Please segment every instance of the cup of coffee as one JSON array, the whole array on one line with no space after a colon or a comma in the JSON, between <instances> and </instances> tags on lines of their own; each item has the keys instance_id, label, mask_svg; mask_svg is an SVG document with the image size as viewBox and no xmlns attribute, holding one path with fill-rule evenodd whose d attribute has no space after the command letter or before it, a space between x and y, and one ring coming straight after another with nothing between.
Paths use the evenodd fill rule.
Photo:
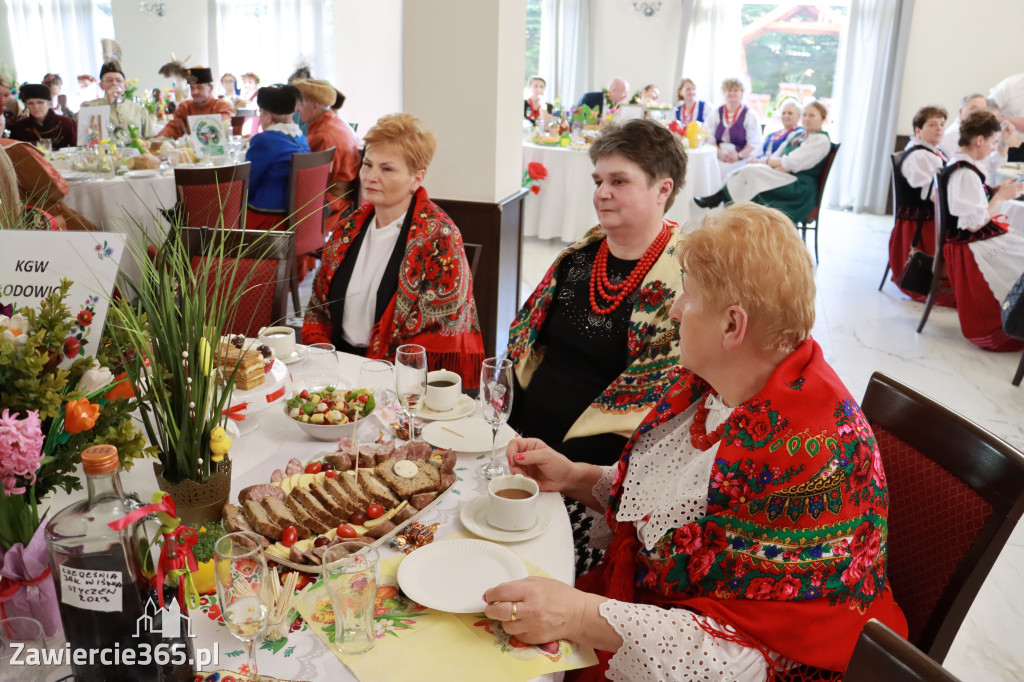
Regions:
<instances>
[{"instance_id":1,"label":"cup of coffee","mask_svg":"<svg viewBox=\"0 0 1024 682\"><path fill-rule=\"evenodd\" d=\"M261 329L258 337L259 343L268 345L274 352L276 357L283 360L292 356L295 351L295 332L291 327L283 326L274 326Z\"/></svg>"},{"instance_id":2,"label":"cup of coffee","mask_svg":"<svg viewBox=\"0 0 1024 682\"><path fill-rule=\"evenodd\" d=\"M444 369L428 372L425 400L426 406L431 410L437 412L444 412L453 409L458 403L462 395L461 376L456 373Z\"/></svg>"},{"instance_id":3,"label":"cup of coffee","mask_svg":"<svg viewBox=\"0 0 1024 682\"><path fill-rule=\"evenodd\" d=\"M539 486L534 479L517 474L517 475L499 477L491 480L488 486L488 503L486 517L488 523L496 528L509 531L519 531L529 529L535 524L537 516L537 504L539 497Z\"/></svg>"}]
</instances>

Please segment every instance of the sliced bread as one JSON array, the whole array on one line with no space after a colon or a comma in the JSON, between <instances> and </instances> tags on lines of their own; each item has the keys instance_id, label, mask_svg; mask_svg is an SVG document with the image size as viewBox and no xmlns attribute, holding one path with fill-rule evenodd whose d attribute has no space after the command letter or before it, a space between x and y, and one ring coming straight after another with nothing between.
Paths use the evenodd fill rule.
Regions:
<instances>
[{"instance_id":1,"label":"sliced bread","mask_svg":"<svg viewBox=\"0 0 1024 682\"><path fill-rule=\"evenodd\" d=\"M286 504L291 511L298 522L310 529L312 533L318 534L327 532L333 525L308 512L302 505L297 502L295 498L289 495L285 500Z\"/></svg>"},{"instance_id":2,"label":"sliced bread","mask_svg":"<svg viewBox=\"0 0 1024 682\"><path fill-rule=\"evenodd\" d=\"M359 475L359 482L363 491L372 501L381 505L386 509L391 509L399 505L401 501L392 491L383 480L376 475L373 471L364 470L360 470Z\"/></svg>"},{"instance_id":3,"label":"sliced bread","mask_svg":"<svg viewBox=\"0 0 1024 682\"><path fill-rule=\"evenodd\" d=\"M309 491L310 495L314 498L314 502L319 505L324 509L336 520L334 526L343 521L347 521L351 514L345 506L337 501L333 495L318 481L310 485Z\"/></svg>"},{"instance_id":4,"label":"sliced bread","mask_svg":"<svg viewBox=\"0 0 1024 682\"><path fill-rule=\"evenodd\" d=\"M278 526L270 517L268 513L261 503L249 500L242 503L246 518L252 528L258 533L266 537L276 541L281 539L283 528Z\"/></svg>"},{"instance_id":5,"label":"sliced bread","mask_svg":"<svg viewBox=\"0 0 1024 682\"><path fill-rule=\"evenodd\" d=\"M337 480L352 501L356 505L357 509L364 510L372 502L357 484L353 476L346 473L338 476Z\"/></svg>"},{"instance_id":6,"label":"sliced bread","mask_svg":"<svg viewBox=\"0 0 1024 682\"><path fill-rule=\"evenodd\" d=\"M284 501L274 498L263 498L262 504L269 517L275 524L283 529L292 526L296 528L299 539L303 539L308 538L311 534L310 530L296 519L290 508L286 505Z\"/></svg>"}]
</instances>

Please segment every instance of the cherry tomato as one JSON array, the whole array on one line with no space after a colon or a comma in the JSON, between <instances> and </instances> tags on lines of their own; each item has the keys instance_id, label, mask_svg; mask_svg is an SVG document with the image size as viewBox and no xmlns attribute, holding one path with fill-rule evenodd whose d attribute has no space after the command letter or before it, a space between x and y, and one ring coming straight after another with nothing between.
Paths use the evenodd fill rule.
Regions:
<instances>
[{"instance_id":1,"label":"cherry tomato","mask_svg":"<svg viewBox=\"0 0 1024 682\"><path fill-rule=\"evenodd\" d=\"M299 397L303 399L307 399L309 396L309 391L306 389L304 389L300 392Z\"/></svg>"},{"instance_id":2,"label":"cherry tomato","mask_svg":"<svg viewBox=\"0 0 1024 682\"><path fill-rule=\"evenodd\" d=\"M356 511L351 515L350 522L357 525L363 525L367 519L367 515L361 511Z\"/></svg>"},{"instance_id":3,"label":"cherry tomato","mask_svg":"<svg viewBox=\"0 0 1024 682\"><path fill-rule=\"evenodd\" d=\"M338 472L335 470L331 469L324 472L325 473L325 477L331 479L335 479L335 481L338 477Z\"/></svg>"},{"instance_id":4,"label":"cherry tomato","mask_svg":"<svg viewBox=\"0 0 1024 682\"><path fill-rule=\"evenodd\" d=\"M316 474L321 472L322 468L322 463L314 461L307 464L305 468L305 474Z\"/></svg>"},{"instance_id":5,"label":"cherry tomato","mask_svg":"<svg viewBox=\"0 0 1024 682\"><path fill-rule=\"evenodd\" d=\"M297 529L293 526L289 526L283 530L281 542L285 547L290 547L297 541L298 537Z\"/></svg>"},{"instance_id":6,"label":"cherry tomato","mask_svg":"<svg viewBox=\"0 0 1024 682\"><path fill-rule=\"evenodd\" d=\"M355 530L351 525L347 524L342 524L337 527L337 536L343 538L353 538L358 536Z\"/></svg>"},{"instance_id":7,"label":"cherry tomato","mask_svg":"<svg viewBox=\"0 0 1024 682\"><path fill-rule=\"evenodd\" d=\"M314 547L320 547L329 544L330 541L328 537L321 535L316 538L314 542Z\"/></svg>"},{"instance_id":8,"label":"cherry tomato","mask_svg":"<svg viewBox=\"0 0 1024 682\"><path fill-rule=\"evenodd\" d=\"M356 400L360 403L361 403L365 404L368 400L368 396L366 394L362 394L358 396L357 396Z\"/></svg>"},{"instance_id":9,"label":"cherry tomato","mask_svg":"<svg viewBox=\"0 0 1024 682\"><path fill-rule=\"evenodd\" d=\"M370 504L366 510L366 514L369 518L374 519L378 518L384 514L384 509L382 505L378 504Z\"/></svg>"}]
</instances>

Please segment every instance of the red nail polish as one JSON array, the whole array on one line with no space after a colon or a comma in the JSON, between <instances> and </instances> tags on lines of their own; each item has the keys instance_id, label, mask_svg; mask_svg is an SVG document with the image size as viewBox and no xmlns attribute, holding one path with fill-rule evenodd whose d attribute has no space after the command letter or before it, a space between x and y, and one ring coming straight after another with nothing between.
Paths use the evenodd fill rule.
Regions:
<instances>
[{"instance_id":1,"label":"red nail polish","mask_svg":"<svg viewBox=\"0 0 1024 682\"><path fill-rule=\"evenodd\" d=\"M525 455L521 453L515 454L515 458L519 461L521 461L525 460Z\"/></svg>"},{"instance_id":2,"label":"red nail polish","mask_svg":"<svg viewBox=\"0 0 1024 682\"><path fill-rule=\"evenodd\" d=\"M482 597L485 602L487 602L487 600L486 593L484 593L483 597Z\"/></svg>"}]
</instances>

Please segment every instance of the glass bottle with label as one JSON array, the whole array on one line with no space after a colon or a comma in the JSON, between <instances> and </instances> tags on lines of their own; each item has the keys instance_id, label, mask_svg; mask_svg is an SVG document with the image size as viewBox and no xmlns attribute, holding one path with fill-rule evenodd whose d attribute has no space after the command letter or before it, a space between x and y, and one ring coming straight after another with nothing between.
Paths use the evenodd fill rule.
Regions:
<instances>
[{"instance_id":1,"label":"glass bottle with label","mask_svg":"<svg viewBox=\"0 0 1024 682\"><path fill-rule=\"evenodd\" d=\"M149 548L140 548L133 538L134 524L118 532L107 525L124 517L135 508L124 497L118 473L119 461L116 448L109 445L98 445L86 449L81 456L89 496L57 513L47 525L45 534L65 635L70 647L71 665L78 682L102 681L111 682L131 681L156 682L166 679L191 679L174 674L166 663L161 666L156 644L163 641L154 625L153 610L146 611L146 603L155 593L145 579L140 561ZM191 668L189 651L180 655L186 667Z\"/></svg>"}]
</instances>

